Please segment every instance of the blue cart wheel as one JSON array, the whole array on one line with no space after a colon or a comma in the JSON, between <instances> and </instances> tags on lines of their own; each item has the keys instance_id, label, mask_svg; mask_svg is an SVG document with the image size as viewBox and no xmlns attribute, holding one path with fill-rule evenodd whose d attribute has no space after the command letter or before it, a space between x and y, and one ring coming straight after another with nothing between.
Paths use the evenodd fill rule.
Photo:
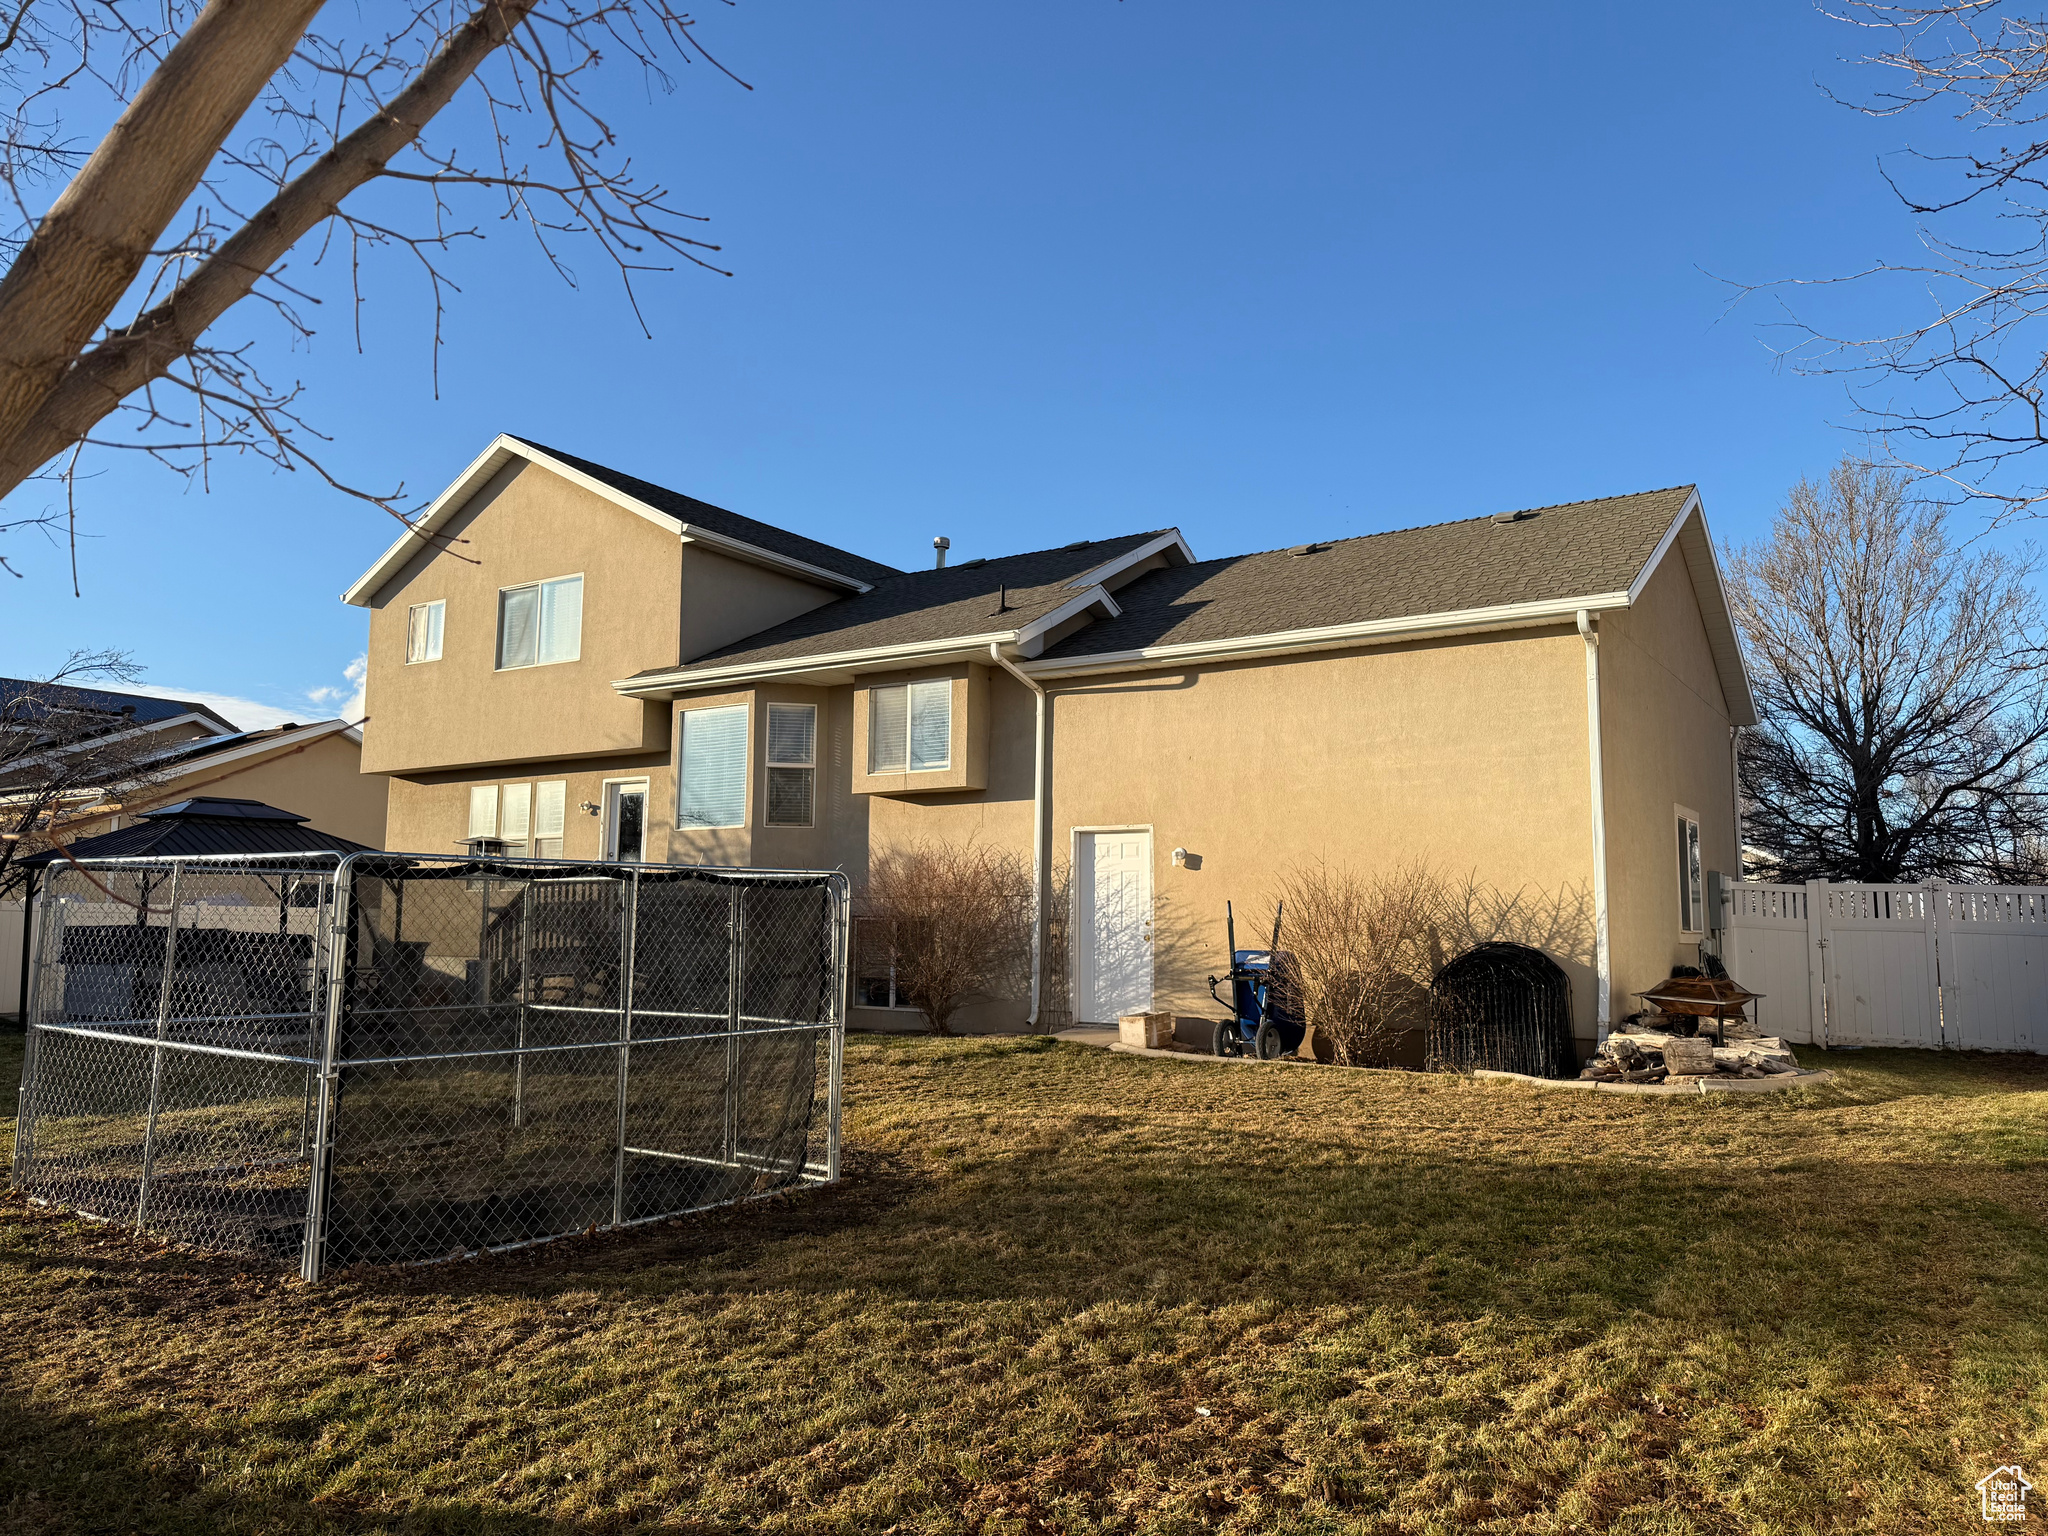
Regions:
<instances>
[{"instance_id":1,"label":"blue cart wheel","mask_svg":"<svg viewBox=\"0 0 2048 1536\"><path fill-rule=\"evenodd\" d=\"M1274 1023L1267 1021L1260 1024L1254 1041L1257 1057L1261 1060L1274 1060L1284 1054L1286 1048L1279 1029Z\"/></svg>"},{"instance_id":2,"label":"blue cart wheel","mask_svg":"<svg viewBox=\"0 0 2048 1536\"><path fill-rule=\"evenodd\" d=\"M1212 1041L1213 1054L1219 1057L1234 1057L1242 1054L1242 1043L1234 1020L1220 1020L1215 1023Z\"/></svg>"}]
</instances>

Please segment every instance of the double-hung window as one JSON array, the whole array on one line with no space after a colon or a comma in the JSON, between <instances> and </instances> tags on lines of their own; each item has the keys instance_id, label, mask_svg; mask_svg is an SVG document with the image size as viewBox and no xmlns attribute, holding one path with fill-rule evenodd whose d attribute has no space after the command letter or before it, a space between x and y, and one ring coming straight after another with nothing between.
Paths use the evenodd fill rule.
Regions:
<instances>
[{"instance_id":1,"label":"double-hung window","mask_svg":"<svg viewBox=\"0 0 2048 1536\"><path fill-rule=\"evenodd\" d=\"M779 827L809 827L813 822L817 706L806 704L770 703L767 707L767 748L765 825Z\"/></svg>"},{"instance_id":2,"label":"double-hung window","mask_svg":"<svg viewBox=\"0 0 2048 1536\"><path fill-rule=\"evenodd\" d=\"M440 660L442 656L445 600L436 600L427 603L411 605L408 610L407 644L406 659L408 664Z\"/></svg>"},{"instance_id":3,"label":"double-hung window","mask_svg":"<svg viewBox=\"0 0 2048 1536\"><path fill-rule=\"evenodd\" d=\"M1691 812L1679 809L1676 818L1677 837L1679 910L1681 933L1696 933L1705 931L1703 879L1699 822Z\"/></svg>"},{"instance_id":4,"label":"double-hung window","mask_svg":"<svg viewBox=\"0 0 2048 1536\"><path fill-rule=\"evenodd\" d=\"M870 690L869 731L869 773L877 774L950 768L952 682L946 678L919 682L876 687Z\"/></svg>"},{"instance_id":5,"label":"double-hung window","mask_svg":"<svg viewBox=\"0 0 2048 1536\"><path fill-rule=\"evenodd\" d=\"M579 660L583 578L579 575L504 588L499 593L498 667L502 670Z\"/></svg>"},{"instance_id":6,"label":"double-hung window","mask_svg":"<svg viewBox=\"0 0 2048 1536\"><path fill-rule=\"evenodd\" d=\"M745 826L748 706L741 704L682 711L680 718L680 744L678 755L677 821L679 828L733 828Z\"/></svg>"}]
</instances>

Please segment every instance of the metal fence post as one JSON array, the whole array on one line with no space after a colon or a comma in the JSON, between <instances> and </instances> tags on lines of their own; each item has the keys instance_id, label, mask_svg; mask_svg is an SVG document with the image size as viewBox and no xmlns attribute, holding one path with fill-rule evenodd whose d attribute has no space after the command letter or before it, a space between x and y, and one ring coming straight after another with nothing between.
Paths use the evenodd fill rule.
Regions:
<instances>
[{"instance_id":1,"label":"metal fence post","mask_svg":"<svg viewBox=\"0 0 2048 1536\"><path fill-rule=\"evenodd\" d=\"M728 944L728 1007L724 1094L724 1122L722 1158L730 1166L737 1167L739 1150L739 1048L745 960L743 884L736 881L731 887Z\"/></svg>"},{"instance_id":2,"label":"metal fence post","mask_svg":"<svg viewBox=\"0 0 2048 1536\"><path fill-rule=\"evenodd\" d=\"M305 1234L302 1246L301 1276L308 1282L318 1281L323 1275L327 1208L329 1199L334 1116L338 1073L335 1064L339 1026L344 1009L350 950L351 897L354 854L343 859L336 872L331 924L325 934L326 974L326 1015L321 1047L313 1149L310 1170Z\"/></svg>"},{"instance_id":3,"label":"metal fence post","mask_svg":"<svg viewBox=\"0 0 2048 1536\"><path fill-rule=\"evenodd\" d=\"M637 899L639 872L635 869L621 889L621 954L619 1039L617 1071L617 1129L613 1225L622 1226L625 1221L627 1106L633 1015L637 935Z\"/></svg>"},{"instance_id":4,"label":"metal fence post","mask_svg":"<svg viewBox=\"0 0 2048 1536\"><path fill-rule=\"evenodd\" d=\"M850 909L850 889L842 878L831 887L834 895L834 932L830 959L832 975L828 1046L827 1182L836 1181L840 1175L840 1133L846 1001L848 986L851 920Z\"/></svg>"},{"instance_id":5,"label":"metal fence post","mask_svg":"<svg viewBox=\"0 0 2048 1536\"><path fill-rule=\"evenodd\" d=\"M530 876L520 896L519 942L520 994L515 1037L513 1127L517 1129L524 1125L524 1090L526 1050L532 994L531 924L537 884Z\"/></svg>"},{"instance_id":6,"label":"metal fence post","mask_svg":"<svg viewBox=\"0 0 2048 1536\"><path fill-rule=\"evenodd\" d=\"M52 957L62 952L62 933L66 914L65 903L45 891L42 898L40 931L35 933L23 982L24 1010L24 1063L17 1099L16 1135L10 1179L19 1188L29 1176L36 1122L39 1045L39 1024L50 1008L45 994L55 963ZM24 920L26 926L37 913L32 887Z\"/></svg>"},{"instance_id":7,"label":"metal fence post","mask_svg":"<svg viewBox=\"0 0 2048 1536\"><path fill-rule=\"evenodd\" d=\"M155 1157L156 1130L160 1107L164 1064L164 1048L175 973L183 861L173 862L168 921L159 992L159 1004L152 1058L150 1082L135 1220L136 1229L141 1229L145 1220Z\"/></svg>"}]
</instances>

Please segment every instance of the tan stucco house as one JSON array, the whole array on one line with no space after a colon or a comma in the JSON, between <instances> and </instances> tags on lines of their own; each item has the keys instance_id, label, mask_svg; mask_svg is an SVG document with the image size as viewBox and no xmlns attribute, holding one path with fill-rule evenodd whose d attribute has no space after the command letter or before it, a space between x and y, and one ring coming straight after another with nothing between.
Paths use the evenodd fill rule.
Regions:
<instances>
[{"instance_id":1,"label":"tan stucco house","mask_svg":"<svg viewBox=\"0 0 2048 1536\"><path fill-rule=\"evenodd\" d=\"M1205 978L1225 965L1224 903L1257 910L1289 865L1318 858L1367 866L1420 858L1513 902L1510 924L1566 967L1582 1036L1637 1006L1632 995L1698 955L1707 869L1736 870L1735 733L1755 716L1698 493L1681 487L1206 561L1174 529L1148 530L933 569L902 571L532 443L500 436L344 597L371 610L363 770L390 776L386 847L444 853L484 837L536 855L846 869L859 884L873 849L924 838L996 840L1030 857L1069 903L1071 970L1026 999L979 1009L983 1025L1022 1024L1033 1007L1096 1022L1146 1008L1211 1015ZM860 977L857 1004L889 1005L887 976Z\"/></svg>"}]
</instances>

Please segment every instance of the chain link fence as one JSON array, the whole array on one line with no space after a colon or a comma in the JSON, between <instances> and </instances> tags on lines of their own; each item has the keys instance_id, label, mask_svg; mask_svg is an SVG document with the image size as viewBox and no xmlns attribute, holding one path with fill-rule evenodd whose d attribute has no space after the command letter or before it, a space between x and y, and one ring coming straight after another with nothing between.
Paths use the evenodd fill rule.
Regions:
<instances>
[{"instance_id":1,"label":"chain link fence","mask_svg":"<svg viewBox=\"0 0 2048 1536\"><path fill-rule=\"evenodd\" d=\"M13 1183L33 1198L201 1247L296 1266L309 1281L340 1265L429 1261L669 1217L837 1177L849 903L844 875L382 854L92 861L53 869L41 896Z\"/></svg>"}]
</instances>

